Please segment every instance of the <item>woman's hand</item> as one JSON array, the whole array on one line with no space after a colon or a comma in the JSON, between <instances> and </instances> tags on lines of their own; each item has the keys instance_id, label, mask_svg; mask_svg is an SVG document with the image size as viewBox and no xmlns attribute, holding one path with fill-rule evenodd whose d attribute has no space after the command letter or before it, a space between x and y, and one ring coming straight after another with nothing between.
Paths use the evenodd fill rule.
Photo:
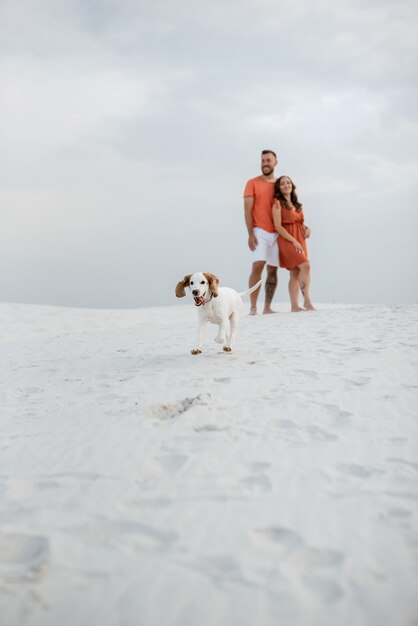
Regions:
<instances>
[{"instance_id":1,"label":"woman's hand","mask_svg":"<svg viewBox=\"0 0 418 626\"><path fill-rule=\"evenodd\" d=\"M304 250L302 246L299 242L295 240L295 241L292 242L295 248L299 253L304 254Z\"/></svg>"}]
</instances>

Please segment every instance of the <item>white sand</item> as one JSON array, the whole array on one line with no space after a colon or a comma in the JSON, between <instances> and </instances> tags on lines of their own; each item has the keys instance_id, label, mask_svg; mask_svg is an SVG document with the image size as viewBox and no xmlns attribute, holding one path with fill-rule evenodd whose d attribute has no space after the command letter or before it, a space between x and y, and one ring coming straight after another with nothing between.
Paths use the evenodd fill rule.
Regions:
<instances>
[{"instance_id":1,"label":"white sand","mask_svg":"<svg viewBox=\"0 0 418 626\"><path fill-rule=\"evenodd\" d=\"M418 306L322 306L318 312L242 318L234 353L225 355L213 341L215 326L208 328L205 354L191 357L197 316L192 303L173 307L124 311L96 311L20 305L0 305L2 438L0 460L0 612L2 626L274 626L410 626L418 624L417 592L418 522L417 504Z\"/></svg>"}]
</instances>

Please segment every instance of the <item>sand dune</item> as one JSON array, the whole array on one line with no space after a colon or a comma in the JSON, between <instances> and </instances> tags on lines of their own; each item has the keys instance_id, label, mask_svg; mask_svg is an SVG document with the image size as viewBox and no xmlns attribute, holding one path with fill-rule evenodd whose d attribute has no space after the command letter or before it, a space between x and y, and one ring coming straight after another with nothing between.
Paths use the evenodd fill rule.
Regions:
<instances>
[{"instance_id":1,"label":"sand dune","mask_svg":"<svg viewBox=\"0 0 418 626\"><path fill-rule=\"evenodd\" d=\"M233 354L225 354L214 341L215 327L208 328L204 354L191 357L197 316L192 305L124 311L87 310L0 304L2 439L0 461L0 605L1 625L240 626L408 626L417 625L418 489L417 422L418 384L418 306L320 306L316 313L291 314L283 311L275 316L242 317Z\"/></svg>"}]
</instances>

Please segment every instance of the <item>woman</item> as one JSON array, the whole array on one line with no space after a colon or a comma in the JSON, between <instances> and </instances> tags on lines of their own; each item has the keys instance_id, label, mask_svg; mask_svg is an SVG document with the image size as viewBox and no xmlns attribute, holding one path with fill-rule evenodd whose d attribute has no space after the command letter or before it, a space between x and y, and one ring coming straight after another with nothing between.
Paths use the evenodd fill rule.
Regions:
<instances>
[{"instance_id":1,"label":"woman","mask_svg":"<svg viewBox=\"0 0 418 626\"><path fill-rule=\"evenodd\" d=\"M279 245L279 260L280 266L290 270L289 291L292 312L307 310L315 310L310 298L310 264L307 254L307 248L305 239L309 236L309 230L304 224L304 217L301 204L298 200L295 187L289 176L280 176L275 184L275 190L273 210L273 218L275 227L279 235L278 241ZM298 302L299 286L304 298L304 309L300 307Z\"/></svg>"}]
</instances>

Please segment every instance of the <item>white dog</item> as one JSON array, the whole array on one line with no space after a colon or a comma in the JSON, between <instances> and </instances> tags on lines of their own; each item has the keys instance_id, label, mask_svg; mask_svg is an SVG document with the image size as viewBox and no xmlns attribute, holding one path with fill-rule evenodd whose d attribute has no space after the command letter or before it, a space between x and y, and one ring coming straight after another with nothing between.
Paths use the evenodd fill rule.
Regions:
<instances>
[{"instance_id":1,"label":"white dog","mask_svg":"<svg viewBox=\"0 0 418 626\"><path fill-rule=\"evenodd\" d=\"M189 287L195 302L195 306L199 307L199 316L197 342L196 348L192 349L191 353L195 355L201 353L205 326L209 322L218 325L218 333L214 341L224 345L222 349L226 352L231 352L236 328L243 305L241 296L250 294L260 286L261 280L245 292L238 293L233 289L225 287L219 287L219 279L211 273L198 273L188 274L176 285L176 297L185 297L185 287Z\"/></svg>"}]
</instances>

